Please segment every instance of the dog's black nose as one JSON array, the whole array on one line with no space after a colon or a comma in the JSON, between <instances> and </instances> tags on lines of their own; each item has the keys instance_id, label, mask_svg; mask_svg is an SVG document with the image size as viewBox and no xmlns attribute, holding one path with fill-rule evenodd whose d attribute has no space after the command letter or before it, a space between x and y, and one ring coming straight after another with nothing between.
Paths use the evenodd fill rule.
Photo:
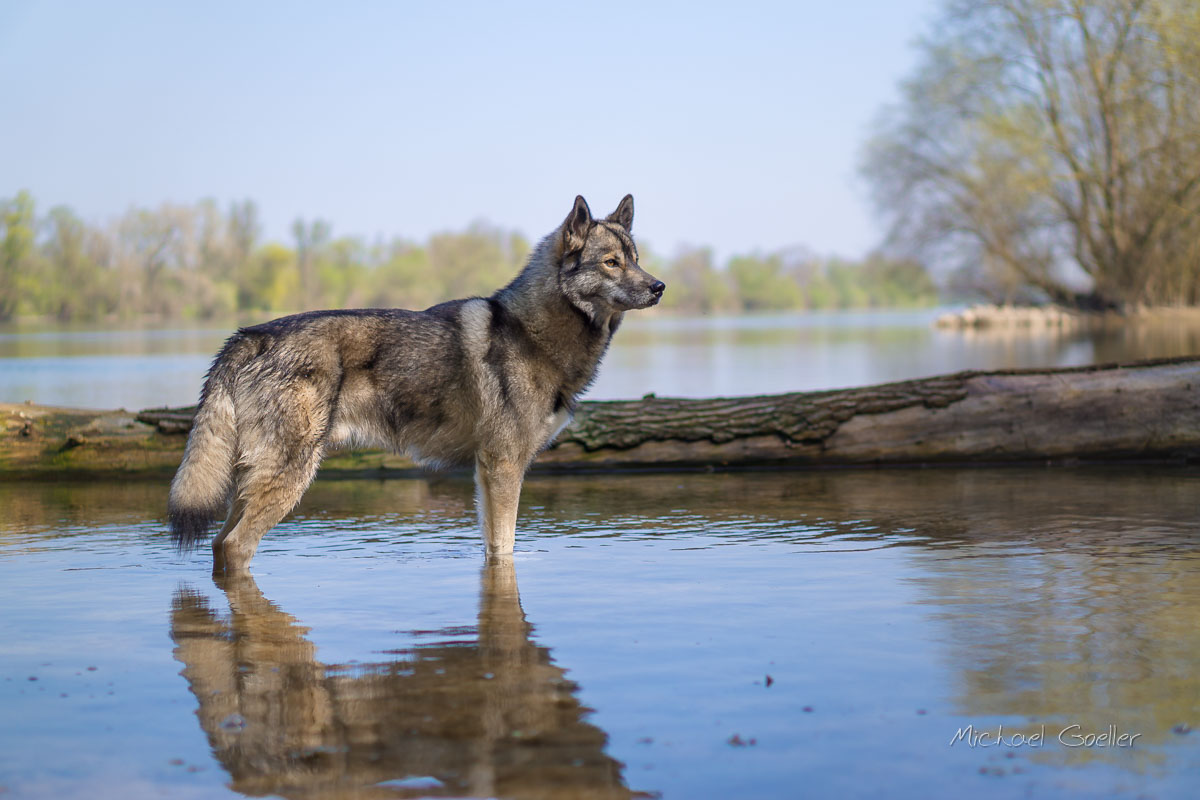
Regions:
<instances>
[{"instance_id":1,"label":"dog's black nose","mask_svg":"<svg viewBox=\"0 0 1200 800\"><path fill-rule=\"evenodd\" d=\"M650 291L657 297L661 297L666 287L662 281L656 280L649 287Z\"/></svg>"}]
</instances>

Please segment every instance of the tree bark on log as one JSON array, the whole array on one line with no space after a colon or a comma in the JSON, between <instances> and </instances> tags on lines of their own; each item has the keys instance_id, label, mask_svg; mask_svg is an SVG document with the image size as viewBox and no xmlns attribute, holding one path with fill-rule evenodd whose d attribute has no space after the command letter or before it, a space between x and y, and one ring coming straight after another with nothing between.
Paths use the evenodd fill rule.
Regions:
<instances>
[{"instance_id":1,"label":"tree bark on log","mask_svg":"<svg viewBox=\"0 0 1200 800\"><path fill-rule=\"evenodd\" d=\"M645 398L639 401L583 403L576 419L538 464L608 468L637 467L832 466L1075 460L1191 460L1200 456L1200 359L1187 358L1074 368L971 372L846 390L737 398L693 399Z\"/></svg>"},{"instance_id":2,"label":"tree bark on log","mask_svg":"<svg viewBox=\"0 0 1200 800\"><path fill-rule=\"evenodd\" d=\"M535 463L534 470L564 471L655 470L744 468L1101 461L1200 461L1200 358L1184 358L1078 368L971 372L844 390L744 397L691 399L646 397L640 400L581 403L573 423ZM1 406L0 477L161 474L177 467L195 409L152 409L133 416L125 412L91 412L11 405ZM404 457L377 451L331 451L322 468L322 475L416 474L420 470Z\"/></svg>"}]
</instances>

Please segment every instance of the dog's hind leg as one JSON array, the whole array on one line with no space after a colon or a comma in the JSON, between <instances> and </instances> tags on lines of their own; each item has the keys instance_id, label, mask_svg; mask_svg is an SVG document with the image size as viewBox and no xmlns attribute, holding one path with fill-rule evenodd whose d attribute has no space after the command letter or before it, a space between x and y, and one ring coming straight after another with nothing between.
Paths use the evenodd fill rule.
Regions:
<instances>
[{"instance_id":1,"label":"dog's hind leg","mask_svg":"<svg viewBox=\"0 0 1200 800\"><path fill-rule=\"evenodd\" d=\"M307 359L316 365L280 383L264 380L250 386L234 399L238 410L238 449L235 472L234 503L229 519L214 541L214 574L242 572L247 568L264 534L281 521L297 504L314 477L321 461L335 408L341 377L331 364L328 348L313 347L305 350Z\"/></svg>"},{"instance_id":2,"label":"dog's hind leg","mask_svg":"<svg viewBox=\"0 0 1200 800\"><path fill-rule=\"evenodd\" d=\"M321 447L312 447L302 454L295 454L284 463L261 464L246 470L238 487L233 510L241 512L236 518L231 512L230 521L214 541L214 574L229 574L244 571L253 557L264 534L280 522L297 504L314 477L321 460Z\"/></svg>"},{"instance_id":3,"label":"dog's hind leg","mask_svg":"<svg viewBox=\"0 0 1200 800\"><path fill-rule=\"evenodd\" d=\"M513 553L518 505L525 469L523 463L513 460L495 458L481 453L476 458L476 504L487 555L504 555Z\"/></svg>"},{"instance_id":4,"label":"dog's hind leg","mask_svg":"<svg viewBox=\"0 0 1200 800\"><path fill-rule=\"evenodd\" d=\"M221 530L214 538L211 545L213 553L214 565L213 572L215 576L225 573L224 549L223 545L230 532L234 529L240 520L245 510L245 504L240 495L235 497L231 510ZM235 486L240 482L236 477Z\"/></svg>"}]
</instances>

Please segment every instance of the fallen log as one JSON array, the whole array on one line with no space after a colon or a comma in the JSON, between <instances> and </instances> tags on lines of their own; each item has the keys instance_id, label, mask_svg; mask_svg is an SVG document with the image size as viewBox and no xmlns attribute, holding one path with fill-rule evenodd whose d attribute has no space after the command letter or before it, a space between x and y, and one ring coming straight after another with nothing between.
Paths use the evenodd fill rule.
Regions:
<instances>
[{"instance_id":1,"label":"fallen log","mask_svg":"<svg viewBox=\"0 0 1200 800\"><path fill-rule=\"evenodd\" d=\"M770 465L821 466L1115 460L1189 461L1200 457L1200 358L1181 358L1073 368L969 372L852 389L739 398L693 399L644 398L640 400L582 404L579 416L538 464L576 468L584 464L603 468Z\"/></svg>"},{"instance_id":2,"label":"fallen log","mask_svg":"<svg viewBox=\"0 0 1200 800\"><path fill-rule=\"evenodd\" d=\"M1002 463L1007 462L1200 461L1200 357L1071 368L970 372L843 390L744 397L694 399L647 396L639 400L581 402L574 422L535 463L535 469L561 471L644 469L651 470ZM94 412L23 405L0 405L0 478L169 474L178 464L195 408L153 409L140 412ZM373 450L331 451L321 470L325 476L408 474L420 471L405 457Z\"/></svg>"}]
</instances>

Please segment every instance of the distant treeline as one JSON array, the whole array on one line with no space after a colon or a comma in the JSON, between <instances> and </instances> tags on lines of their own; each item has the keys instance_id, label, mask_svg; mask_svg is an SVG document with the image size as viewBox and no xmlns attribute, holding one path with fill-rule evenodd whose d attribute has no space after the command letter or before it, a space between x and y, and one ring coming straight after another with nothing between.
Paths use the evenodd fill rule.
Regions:
<instances>
[{"instance_id":1,"label":"distant treeline","mask_svg":"<svg viewBox=\"0 0 1200 800\"><path fill-rule=\"evenodd\" d=\"M65 321L153 317L171 319L221 319L241 314L278 313L323 307L425 307L449 298L488 294L509 281L523 265L532 245L523 235L477 222L461 232L437 233L422 243L404 239L369 241L357 236L335 236L324 221L295 221L288 244L262 240L258 209L252 201L235 203L223 211L213 201L131 210L107 227L92 226L61 205L39 215L29 192L0 201L0 321L20 316L50 317ZM932 305L938 299L937 290L925 269L917 262L871 257L860 263L821 259L797 251L737 256L718 267L708 249L688 249L665 259L643 248L642 263L670 285L662 306L684 312L726 312Z\"/></svg>"},{"instance_id":2,"label":"distant treeline","mask_svg":"<svg viewBox=\"0 0 1200 800\"><path fill-rule=\"evenodd\" d=\"M873 254L861 262L819 258L799 249L771 253L732 256L722 267L714 265L711 249L703 248L685 250L668 260L646 256L643 247L642 262L652 273L661 277L669 285L662 302L664 308L690 312L726 312L915 307L935 305L939 300L939 291L923 265L911 260L894 260Z\"/></svg>"}]
</instances>

